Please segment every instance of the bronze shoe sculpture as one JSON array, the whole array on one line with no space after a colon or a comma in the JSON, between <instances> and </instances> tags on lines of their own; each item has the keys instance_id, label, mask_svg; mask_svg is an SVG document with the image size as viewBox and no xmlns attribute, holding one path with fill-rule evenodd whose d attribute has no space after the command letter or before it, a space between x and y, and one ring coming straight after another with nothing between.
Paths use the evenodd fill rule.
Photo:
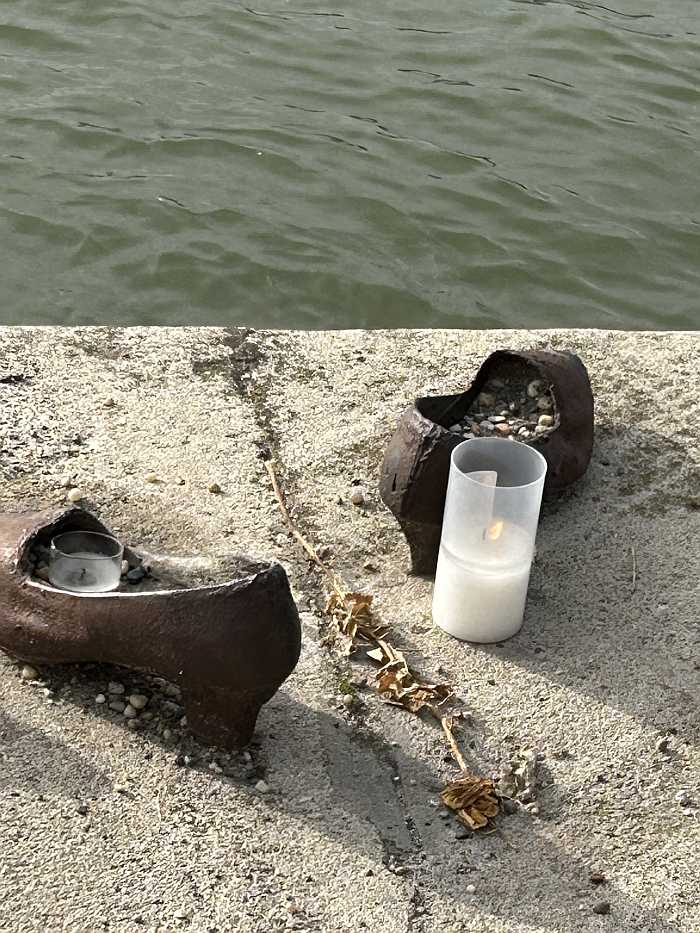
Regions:
<instances>
[{"instance_id":1,"label":"bronze shoe sculpture","mask_svg":"<svg viewBox=\"0 0 700 933\"><path fill-rule=\"evenodd\" d=\"M581 477L587 468L592 453L594 418L593 397L587 371L579 357L570 352L501 350L493 353L486 359L468 390L460 394L418 398L401 416L385 453L379 487L381 498L398 520L409 545L412 572L429 575L435 571L440 541L442 521L452 450L467 437L500 433L536 447L547 460L548 467L545 494L561 491ZM470 413L491 403L497 407L496 396L510 389L515 400L509 403L538 421L525 428L511 429L508 409L483 420L470 421ZM533 384L541 396L531 394ZM479 402L487 396L486 405Z\"/></svg>"},{"instance_id":2,"label":"bronze shoe sculpture","mask_svg":"<svg viewBox=\"0 0 700 933\"><path fill-rule=\"evenodd\" d=\"M0 514L0 648L16 659L32 663L107 662L165 677L180 687L189 728L203 743L237 749L250 741L259 711L294 669L300 655L301 633L299 618L284 569L277 563L254 562L247 558L236 558L235 578L219 584L196 586L180 583L160 590L147 578L136 588L126 583L121 591L85 594L62 591L37 578L32 556L37 547L47 546L54 535L69 531L111 532L92 514L80 508L60 508L44 512ZM139 563L133 552L127 550L133 564Z\"/></svg>"}]
</instances>

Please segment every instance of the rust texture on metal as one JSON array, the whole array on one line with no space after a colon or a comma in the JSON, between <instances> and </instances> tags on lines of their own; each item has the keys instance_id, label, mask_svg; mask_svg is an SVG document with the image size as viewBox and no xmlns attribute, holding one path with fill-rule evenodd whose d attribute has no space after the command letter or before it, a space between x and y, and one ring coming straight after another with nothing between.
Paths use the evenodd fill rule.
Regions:
<instances>
[{"instance_id":1,"label":"rust texture on metal","mask_svg":"<svg viewBox=\"0 0 700 933\"><path fill-rule=\"evenodd\" d=\"M32 578L29 554L34 543L65 530L109 531L94 515L80 508L60 508L44 512L0 514L0 648L18 660L41 664L84 662L106 662L161 676L181 686L188 723L195 736L207 744L238 748L250 741L260 707L270 699L297 664L301 645L300 622L285 571L279 564L242 559L240 576L222 584L143 592L119 592L83 595L60 591Z\"/></svg>"},{"instance_id":2,"label":"rust texture on metal","mask_svg":"<svg viewBox=\"0 0 700 933\"><path fill-rule=\"evenodd\" d=\"M534 437L525 442L541 451L548 465L545 494L557 493L571 485L585 473L592 453L594 425L594 403L588 374L581 359L572 352L498 350L485 360L468 390L459 394L419 398L403 412L385 453L380 479L380 496L398 520L409 544L413 573L432 574L436 566L452 450L464 440L461 435L451 432L449 426L465 414L488 381L508 369L525 367L533 379L541 379L552 390L557 416L556 426L551 432Z\"/></svg>"}]
</instances>

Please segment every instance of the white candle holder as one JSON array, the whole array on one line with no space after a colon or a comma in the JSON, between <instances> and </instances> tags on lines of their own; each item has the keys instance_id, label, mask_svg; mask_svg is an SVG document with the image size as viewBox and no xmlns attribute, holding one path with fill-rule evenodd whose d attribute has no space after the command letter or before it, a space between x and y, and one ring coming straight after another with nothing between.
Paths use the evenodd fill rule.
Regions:
<instances>
[{"instance_id":1,"label":"white candle holder","mask_svg":"<svg viewBox=\"0 0 700 933\"><path fill-rule=\"evenodd\" d=\"M458 445L452 453L433 598L433 620L444 630L458 639L481 643L494 643L511 637L521 629L547 464L545 458L533 447L499 438L475 438Z\"/></svg>"},{"instance_id":2,"label":"white candle holder","mask_svg":"<svg viewBox=\"0 0 700 933\"><path fill-rule=\"evenodd\" d=\"M95 532L76 531L63 533L53 538L51 542L49 568L49 580L54 587L76 593L90 593L109 592L117 589L120 583L123 547L118 540L109 535Z\"/></svg>"}]
</instances>

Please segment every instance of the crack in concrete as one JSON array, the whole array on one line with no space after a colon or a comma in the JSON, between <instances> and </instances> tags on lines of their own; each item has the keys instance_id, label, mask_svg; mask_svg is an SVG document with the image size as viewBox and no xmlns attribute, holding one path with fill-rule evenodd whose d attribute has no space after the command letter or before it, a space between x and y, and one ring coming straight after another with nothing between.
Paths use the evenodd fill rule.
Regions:
<instances>
[{"instance_id":1,"label":"crack in concrete","mask_svg":"<svg viewBox=\"0 0 700 933\"><path fill-rule=\"evenodd\" d=\"M330 780L340 797L375 828L384 851L383 864L390 870L402 875L410 870L414 882L409 900L406 933L413 933L419 920L425 913L417 876L423 843L403 792L398 764L387 742L367 727L366 718L361 709L356 709L354 715L354 733L350 741L357 746L359 754L338 757L342 751L333 735L323 735L324 763ZM270 352L258 341L266 339L267 333L248 329L229 330L225 342L233 352L224 362L238 395L250 405L255 423L261 432L258 455L263 460L274 459L284 480L283 488L299 531L309 540L313 540L315 523L312 510L293 499L296 483L295 470L284 461L274 423L276 413L269 400L268 385L261 367L270 359ZM321 645L327 632L323 622L324 593L320 575L304 572L304 559L295 552L292 558L304 590L313 590L318 628L314 636ZM327 658L339 683L348 677L349 668L339 656L328 650ZM348 781L348 771L363 755L365 759L362 781ZM399 815L400 828L392 817Z\"/></svg>"}]
</instances>

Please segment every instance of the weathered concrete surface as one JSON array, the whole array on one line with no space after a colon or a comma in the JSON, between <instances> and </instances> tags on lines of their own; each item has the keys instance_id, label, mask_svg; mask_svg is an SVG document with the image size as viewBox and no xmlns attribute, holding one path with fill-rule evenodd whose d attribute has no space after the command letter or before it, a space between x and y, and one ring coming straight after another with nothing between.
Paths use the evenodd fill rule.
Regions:
<instances>
[{"instance_id":1,"label":"weathered concrete surface","mask_svg":"<svg viewBox=\"0 0 700 933\"><path fill-rule=\"evenodd\" d=\"M0 930L225 931L323 930L329 933L461 931L695 931L700 928L700 812L673 799L683 789L700 804L700 663L698 617L700 566L700 335L555 332L228 333L217 329L0 329L0 374L25 373L27 381L0 385L0 507L61 501L60 477L72 472L95 509L134 544L213 556L234 548L280 557L290 573L305 621L305 643L298 672L262 713L251 763L198 747L176 721L156 718L134 734L119 716L93 703L114 677L155 696L152 683L129 674L95 668L42 671L45 686L25 683L10 660L0 661ZM430 621L430 581L406 577L407 549L394 522L373 493L384 446L397 413L412 396L463 387L490 349L549 345L577 349L589 368L597 401L597 442L589 474L568 497L544 507L524 632L503 647L471 648L435 630ZM437 730L363 693L355 716L338 703L342 680L362 667L339 658L318 642L320 583L283 532L258 454L272 449L299 524L314 542L332 549L339 572L373 594L416 666L455 683L474 719L462 737L475 769L489 772L517 745L535 746L544 756L539 818L522 813L502 819L500 833L463 840L435 805L443 778L454 773ZM371 501L364 511L348 504L347 490L355 478L367 483ZM609 884L595 890L587 878L592 869L605 872ZM601 899L611 902L607 917L591 913ZM262 775L271 787L265 796L253 788ZM212 480L224 487L221 497L206 492ZM191 755L190 766L178 766L178 753ZM163 483L144 482L152 469ZM633 548L638 578L632 586ZM667 753L656 747L668 735Z\"/></svg>"}]
</instances>

